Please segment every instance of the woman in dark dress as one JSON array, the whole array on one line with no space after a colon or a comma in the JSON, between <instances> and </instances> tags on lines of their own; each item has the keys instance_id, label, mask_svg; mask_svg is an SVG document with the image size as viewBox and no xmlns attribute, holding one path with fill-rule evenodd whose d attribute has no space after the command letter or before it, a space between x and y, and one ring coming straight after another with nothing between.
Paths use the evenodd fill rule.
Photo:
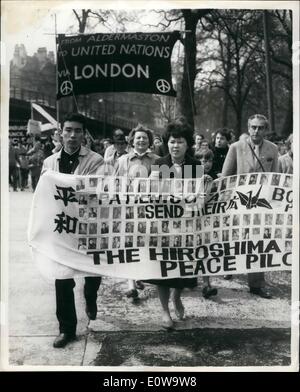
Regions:
<instances>
[{"instance_id":1,"label":"woman in dark dress","mask_svg":"<svg viewBox=\"0 0 300 392\"><path fill-rule=\"evenodd\" d=\"M154 164L162 168L158 172L151 172L151 178L168 178L172 177L177 178L196 178L198 172L201 173L199 166L201 163L190 156L189 152L194 144L193 135L190 125L182 117L169 123L163 137L164 142L168 149L169 153L164 157L157 159ZM162 308L162 327L166 329L171 329L175 326L170 315L169 305L170 293L170 289L174 288L172 298L176 315L179 319L183 319L184 315L184 307L181 300L181 293L184 288L192 288L197 286L197 278L173 278L175 279L157 280L148 280L145 282L157 285L158 290L158 294ZM164 174L162 165L173 169L168 173ZM187 171L187 165L191 170Z\"/></svg>"}]
</instances>

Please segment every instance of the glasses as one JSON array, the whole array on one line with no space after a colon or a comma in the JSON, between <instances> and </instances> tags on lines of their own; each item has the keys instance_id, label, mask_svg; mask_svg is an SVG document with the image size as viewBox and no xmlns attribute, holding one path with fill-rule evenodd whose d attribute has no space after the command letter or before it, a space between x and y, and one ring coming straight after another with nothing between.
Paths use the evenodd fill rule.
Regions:
<instances>
[{"instance_id":1,"label":"glasses","mask_svg":"<svg viewBox=\"0 0 300 392\"><path fill-rule=\"evenodd\" d=\"M251 125L251 129L254 130L264 130L265 128L265 126L259 126Z\"/></svg>"}]
</instances>

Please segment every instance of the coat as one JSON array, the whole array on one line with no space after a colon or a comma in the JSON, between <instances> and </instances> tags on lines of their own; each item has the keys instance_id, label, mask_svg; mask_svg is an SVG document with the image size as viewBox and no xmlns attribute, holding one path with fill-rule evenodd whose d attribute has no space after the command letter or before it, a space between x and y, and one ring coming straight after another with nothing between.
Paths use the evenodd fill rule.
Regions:
<instances>
[{"instance_id":1,"label":"coat","mask_svg":"<svg viewBox=\"0 0 300 392\"><path fill-rule=\"evenodd\" d=\"M181 288L179 289L188 288L192 288L197 286L197 278L175 278L171 279L167 279L163 280L156 279L146 280L145 282L161 286L172 288ZM191 174L189 178L195 178L196 178L197 174L197 166L201 166L201 162L187 155L186 154L185 161L185 165L190 165L192 170L188 172ZM158 159L153 163L158 166L165 165L171 168L173 165L170 154L166 156ZM187 176L184 178L188 178Z\"/></svg>"},{"instance_id":2,"label":"coat","mask_svg":"<svg viewBox=\"0 0 300 392\"><path fill-rule=\"evenodd\" d=\"M224 163L222 172L222 176L228 176L237 174L241 174L255 172L261 172L263 171L257 161L254 164L253 156L252 152L250 148L247 140L245 141L240 141L233 143L230 147ZM264 168L265 172L279 172L278 159L278 149L276 145L264 139L260 149L260 156L259 158Z\"/></svg>"},{"instance_id":3,"label":"coat","mask_svg":"<svg viewBox=\"0 0 300 392\"><path fill-rule=\"evenodd\" d=\"M79 157L79 163L74 172L74 174L82 175L86 175L95 174L100 165L104 164L104 161L101 155L96 153L85 147L81 146ZM48 169L53 170L59 172L59 163L61 156L61 149L60 151L48 157L44 162L42 169L42 173Z\"/></svg>"},{"instance_id":4,"label":"coat","mask_svg":"<svg viewBox=\"0 0 300 392\"><path fill-rule=\"evenodd\" d=\"M198 176L198 170L200 171L201 162L192 157L188 155L186 155L184 164L187 168L189 165L191 169L190 171L188 167L184 172L184 178L197 178ZM161 166L165 165L169 167L170 169L173 165L172 160L170 154L166 155L166 156L159 158L154 161L153 166ZM159 171L159 177L162 177L162 173L163 172ZM172 174L171 177L172 179Z\"/></svg>"}]
</instances>

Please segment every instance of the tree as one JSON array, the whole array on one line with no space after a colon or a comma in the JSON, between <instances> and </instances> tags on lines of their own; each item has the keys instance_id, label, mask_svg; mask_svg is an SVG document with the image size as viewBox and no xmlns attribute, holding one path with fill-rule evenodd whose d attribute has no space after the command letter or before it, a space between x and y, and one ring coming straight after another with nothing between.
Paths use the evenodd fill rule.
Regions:
<instances>
[{"instance_id":1,"label":"tree","mask_svg":"<svg viewBox=\"0 0 300 392\"><path fill-rule=\"evenodd\" d=\"M230 106L235 114L235 124L236 136L239 136L242 131L243 115L249 94L255 82L260 81L263 75L263 60L261 54L261 41L254 32L261 24L260 13L256 11L242 10L213 10L205 19L205 23L202 24L203 28L213 32L214 36L218 43L218 59L216 62L216 68L212 71L207 79L207 83L212 87L220 89L224 92L223 121L224 127L228 122L228 111Z\"/></svg>"},{"instance_id":2,"label":"tree","mask_svg":"<svg viewBox=\"0 0 300 392\"><path fill-rule=\"evenodd\" d=\"M198 22L211 11L207 9L179 9L167 11L163 10L156 11L162 15L163 19L159 22L157 26L161 26L165 29L181 21L180 27L186 32L182 41L184 48L184 54L183 71L181 85L179 91L180 113L185 116L194 129L194 116L196 113L194 95L195 81L197 73L196 66L197 44L196 33Z\"/></svg>"},{"instance_id":3,"label":"tree","mask_svg":"<svg viewBox=\"0 0 300 392\"><path fill-rule=\"evenodd\" d=\"M240 134L248 116L254 113L262 113L268 115L266 95L266 79L264 37L261 11L238 10L214 10L201 21L203 31L211 32L211 36L218 44L214 57L215 66L213 70L208 72L206 68L197 76L202 79L202 85L223 90L223 98L219 100L223 107L223 126L228 125L228 120L233 110L235 117L235 125L237 136ZM274 11L270 12L271 64L273 82L275 115L275 121L278 133L290 132L292 121L292 81L291 48L292 44L291 25L291 13L286 10Z\"/></svg>"}]
</instances>

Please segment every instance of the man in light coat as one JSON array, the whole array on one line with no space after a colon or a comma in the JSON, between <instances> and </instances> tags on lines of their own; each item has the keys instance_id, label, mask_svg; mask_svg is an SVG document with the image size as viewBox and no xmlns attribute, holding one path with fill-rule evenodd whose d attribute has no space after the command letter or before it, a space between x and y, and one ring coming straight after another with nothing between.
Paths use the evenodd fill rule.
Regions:
<instances>
[{"instance_id":1,"label":"man in light coat","mask_svg":"<svg viewBox=\"0 0 300 392\"><path fill-rule=\"evenodd\" d=\"M227 176L246 173L257 172L279 172L278 159L278 149L276 145L264 139L264 135L268 127L268 121L266 117L260 114L255 114L248 119L248 126L249 138L233 143L230 147L223 166L222 176ZM264 273L252 273L248 274L248 283L251 293L267 299L271 298L270 293L263 287L265 286Z\"/></svg>"},{"instance_id":2,"label":"man in light coat","mask_svg":"<svg viewBox=\"0 0 300 392\"><path fill-rule=\"evenodd\" d=\"M81 145L84 139L85 133L85 119L82 115L75 113L71 113L65 119L63 125L62 136L63 148L58 152L48 157L44 162L42 172L49 169L62 173L84 175L95 174L97 170L104 162L102 156ZM54 348L60 348L64 347L70 342L76 339L76 330L77 320L73 289L75 285L74 279L57 279L55 282L56 296L56 313L59 324L59 329L60 333L55 340L53 344ZM85 277L84 293L86 304L86 312L89 319L96 320L97 310L97 292L101 282L101 277Z\"/></svg>"}]
</instances>

